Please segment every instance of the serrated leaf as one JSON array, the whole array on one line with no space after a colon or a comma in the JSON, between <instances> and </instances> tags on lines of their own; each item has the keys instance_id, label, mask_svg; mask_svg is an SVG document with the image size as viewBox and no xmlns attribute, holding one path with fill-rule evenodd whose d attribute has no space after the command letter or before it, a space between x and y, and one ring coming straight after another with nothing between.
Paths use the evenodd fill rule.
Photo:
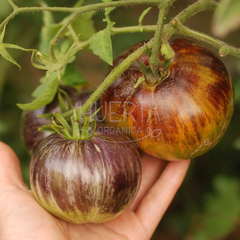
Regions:
<instances>
[{"instance_id":1,"label":"serrated leaf","mask_svg":"<svg viewBox=\"0 0 240 240\"><path fill-rule=\"evenodd\" d=\"M112 49L111 32L111 26L113 25L108 25L105 29L100 31L96 33L89 39L90 43L90 44L89 48L92 50L95 55L99 56L99 57L110 65L112 65L113 61Z\"/></svg>"},{"instance_id":2,"label":"serrated leaf","mask_svg":"<svg viewBox=\"0 0 240 240\"><path fill-rule=\"evenodd\" d=\"M40 108L46 105L52 101L57 91L59 84L58 78L55 76L56 77L52 80L46 83L45 84L45 89L42 89L42 95L41 93L39 97L32 102L31 103L23 104L17 104L17 106L21 109L25 111L32 111Z\"/></svg>"},{"instance_id":3,"label":"serrated leaf","mask_svg":"<svg viewBox=\"0 0 240 240\"><path fill-rule=\"evenodd\" d=\"M240 27L240 1L238 0L221 0L216 10L215 11L213 18L213 23L212 30L215 35L219 37L224 37L228 35L231 31L236 30Z\"/></svg>"}]
</instances>

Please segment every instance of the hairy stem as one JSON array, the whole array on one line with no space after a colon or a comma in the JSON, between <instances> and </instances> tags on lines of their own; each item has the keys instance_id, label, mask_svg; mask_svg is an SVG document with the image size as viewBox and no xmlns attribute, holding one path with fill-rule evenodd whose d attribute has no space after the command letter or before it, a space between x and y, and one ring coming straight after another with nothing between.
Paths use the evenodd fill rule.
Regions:
<instances>
[{"instance_id":1,"label":"hairy stem","mask_svg":"<svg viewBox=\"0 0 240 240\"><path fill-rule=\"evenodd\" d=\"M0 24L0 30L12 19L17 15L21 13L34 12L40 12L45 11L58 12L73 13L79 15L83 13L102 9L110 7L114 7L129 6L146 4L149 5L158 5L161 0L124 0L120 1L117 1L100 3L87 5L79 7L74 8L60 7L14 7L14 11L6 18ZM60 36L59 33L61 32L57 33L58 37ZM73 15L72 21L75 19Z\"/></svg>"},{"instance_id":2,"label":"hairy stem","mask_svg":"<svg viewBox=\"0 0 240 240\"><path fill-rule=\"evenodd\" d=\"M113 34L128 33L145 32L152 32L156 31L157 25L140 25L142 26L137 26L121 27L112 27L111 29L111 33Z\"/></svg>"},{"instance_id":3,"label":"hairy stem","mask_svg":"<svg viewBox=\"0 0 240 240\"><path fill-rule=\"evenodd\" d=\"M191 5L178 14L170 23L171 24L165 25L163 32L163 36L164 34L166 37L166 39L168 39L175 33L177 29L174 26L173 28L172 21L176 18L181 22L183 23L184 22L189 18L202 11L208 11L215 10L218 4L217 2L210 0L200 0L195 3Z\"/></svg>"},{"instance_id":4,"label":"hairy stem","mask_svg":"<svg viewBox=\"0 0 240 240\"><path fill-rule=\"evenodd\" d=\"M114 68L95 91L89 98L84 105L80 108L79 112L83 114L87 112L94 103L98 100L105 90L106 89L113 83L115 79L131 65L137 59L145 53L146 53L147 49L151 49L153 45L153 42L154 38L152 38L146 45L141 47L131 54L125 59L116 67ZM191 5L180 13L177 16L178 19L181 19L181 22L185 22L187 19L200 12L200 11L209 10L213 10L216 6L216 2L214 5L214 2L210 0L201 0ZM168 36L166 37L170 38L175 32L177 28L173 27L172 23L170 21L170 24L164 26L163 34ZM63 114L64 117L68 117L72 115L73 111L72 110Z\"/></svg>"},{"instance_id":5,"label":"hairy stem","mask_svg":"<svg viewBox=\"0 0 240 240\"><path fill-rule=\"evenodd\" d=\"M142 46L130 55L120 64L114 68L101 84L94 92L89 98L86 102L80 109L80 113L83 114L87 112L90 108L100 97L104 91L104 90L108 88L119 75L120 74L128 68L132 63L133 62L146 52L146 46ZM62 114L63 117L70 117L73 113L73 111L71 110ZM152 41L149 42L152 43ZM149 45L153 46L150 44L149 44Z\"/></svg>"},{"instance_id":6,"label":"hairy stem","mask_svg":"<svg viewBox=\"0 0 240 240\"><path fill-rule=\"evenodd\" d=\"M10 4L13 9L14 10L18 8L12 1L13 0L7 0L9 4Z\"/></svg>"},{"instance_id":7,"label":"hairy stem","mask_svg":"<svg viewBox=\"0 0 240 240\"><path fill-rule=\"evenodd\" d=\"M170 6L176 0L169 0L165 2L163 3L165 4L159 4L159 16L157 26L155 33L153 46L152 49L152 53L149 59L149 62L151 66L153 73L160 76L160 73L155 70L157 70L160 63L159 60L159 53L160 47L162 43L162 34L164 27L164 22Z\"/></svg>"},{"instance_id":8,"label":"hairy stem","mask_svg":"<svg viewBox=\"0 0 240 240\"><path fill-rule=\"evenodd\" d=\"M205 42L219 49L219 55L222 57L227 56L225 55L230 54L237 57L240 57L240 49L233 47L225 43L224 42L207 35L190 29L183 25L180 21L175 18L172 22L173 25L177 27L178 31L182 34Z\"/></svg>"}]
</instances>

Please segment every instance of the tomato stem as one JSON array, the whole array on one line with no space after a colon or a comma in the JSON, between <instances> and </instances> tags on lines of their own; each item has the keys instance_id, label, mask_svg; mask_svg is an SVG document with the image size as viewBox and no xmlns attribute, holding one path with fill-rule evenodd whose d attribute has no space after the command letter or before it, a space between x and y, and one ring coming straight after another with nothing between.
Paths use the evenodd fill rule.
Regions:
<instances>
[{"instance_id":1,"label":"tomato stem","mask_svg":"<svg viewBox=\"0 0 240 240\"><path fill-rule=\"evenodd\" d=\"M240 50L227 44L206 34L195 31L190 29L185 26L176 18L172 21L172 23L177 29L181 34L203 41L215 47L220 49L219 51L219 55L222 57L227 56L225 55L230 54L237 57L240 57Z\"/></svg>"},{"instance_id":2,"label":"tomato stem","mask_svg":"<svg viewBox=\"0 0 240 240\"><path fill-rule=\"evenodd\" d=\"M161 73L159 69L159 68L161 65L160 61L159 60L159 53L162 42L163 36L164 23L170 6L176 0L169 0L158 5L159 9L159 14L157 26L155 33L154 39L153 40L152 53L149 59L149 62L154 76L155 76L159 78L161 77ZM150 79L149 79L150 81L152 80Z\"/></svg>"},{"instance_id":3,"label":"tomato stem","mask_svg":"<svg viewBox=\"0 0 240 240\"><path fill-rule=\"evenodd\" d=\"M114 81L119 75L123 72L135 61L141 56L147 52L147 48L152 48L153 44L153 37L147 44L139 48L125 59L116 67L112 70L100 85L95 91L89 98L81 108L80 106L80 111L82 114L88 112L88 111L92 105L93 104L98 100L103 93ZM185 22L187 19L200 12L206 10L214 10L218 4L218 3L214 2L211 0L199 0L199 1L191 5L185 9L176 16L181 22ZM170 22L170 23L164 26L163 32L163 36L166 36L166 39L168 39L175 33L177 29L171 24L173 22ZM68 111L61 115L66 118L71 116L72 114L72 110Z\"/></svg>"},{"instance_id":4,"label":"tomato stem","mask_svg":"<svg viewBox=\"0 0 240 240\"><path fill-rule=\"evenodd\" d=\"M17 5L16 5L11 1L13 0L7 0L9 4L10 4L13 9L14 10L18 8Z\"/></svg>"},{"instance_id":5,"label":"tomato stem","mask_svg":"<svg viewBox=\"0 0 240 240\"><path fill-rule=\"evenodd\" d=\"M118 7L125 6L140 5L147 4L154 5L158 5L160 1L160 0L124 0L120 1L106 2L101 3L91 4L73 8L71 7L42 7L44 6L36 7L17 7L15 4L14 11L0 23L0 30L2 29L4 25L8 25L6 24L17 15L21 13L34 12L39 12L46 11L57 12L76 13L79 15L83 13L97 10L104 9L110 7ZM57 32L57 36L61 35L63 29L60 29L58 33ZM69 20L72 22L75 18L71 16ZM9 3L11 2L12 3L12 1L10 0Z\"/></svg>"}]
</instances>

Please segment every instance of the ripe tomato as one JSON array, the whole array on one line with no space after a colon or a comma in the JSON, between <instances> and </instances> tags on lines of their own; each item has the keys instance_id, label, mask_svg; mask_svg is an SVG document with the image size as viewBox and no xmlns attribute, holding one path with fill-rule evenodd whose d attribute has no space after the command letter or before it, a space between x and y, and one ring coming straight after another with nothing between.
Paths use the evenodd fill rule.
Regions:
<instances>
[{"instance_id":1,"label":"ripe tomato","mask_svg":"<svg viewBox=\"0 0 240 240\"><path fill-rule=\"evenodd\" d=\"M86 140L67 140L61 135L56 133L49 136L42 141L34 152L31 160L30 169L30 182L33 193L38 202L47 210L54 215L66 221L76 223L85 223L89 222L98 223L104 222L112 219L116 217L120 214L130 205L138 191L141 180L141 162L139 154L136 147L126 135L116 133L116 130L109 128L105 123L97 126L96 130L90 138Z\"/></svg>"},{"instance_id":2,"label":"ripe tomato","mask_svg":"<svg viewBox=\"0 0 240 240\"><path fill-rule=\"evenodd\" d=\"M121 132L126 133L135 141L142 150L154 156L168 160L177 160L194 158L206 152L217 144L220 140L227 128L233 113L234 105L234 91L231 78L224 64L210 51L186 39L181 38L173 41L170 45L176 53L169 67L168 76L161 81L151 84L140 70L136 61L123 73L119 76L116 80L104 93L101 98L102 110L106 122L116 128ZM131 53L137 46L133 46L115 59L113 68L117 65ZM139 59L144 65L149 66L149 56L146 54ZM138 87L134 87L140 77L145 77L146 80L141 83Z\"/></svg>"}]
</instances>

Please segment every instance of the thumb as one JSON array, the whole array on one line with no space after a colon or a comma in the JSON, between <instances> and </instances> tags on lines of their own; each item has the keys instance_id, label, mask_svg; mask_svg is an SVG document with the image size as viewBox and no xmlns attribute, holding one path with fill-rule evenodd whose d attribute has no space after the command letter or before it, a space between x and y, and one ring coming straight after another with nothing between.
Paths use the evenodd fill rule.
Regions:
<instances>
[{"instance_id":1,"label":"thumb","mask_svg":"<svg viewBox=\"0 0 240 240\"><path fill-rule=\"evenodd\" d=\"M0 141L0 190L11 185L12 186L16 186L22 188L22 187L26 188L25 184L24 183L21 170L20 163L18 158L14 152L9 146L4 143Z\"/></svg>"}]
</instances>

